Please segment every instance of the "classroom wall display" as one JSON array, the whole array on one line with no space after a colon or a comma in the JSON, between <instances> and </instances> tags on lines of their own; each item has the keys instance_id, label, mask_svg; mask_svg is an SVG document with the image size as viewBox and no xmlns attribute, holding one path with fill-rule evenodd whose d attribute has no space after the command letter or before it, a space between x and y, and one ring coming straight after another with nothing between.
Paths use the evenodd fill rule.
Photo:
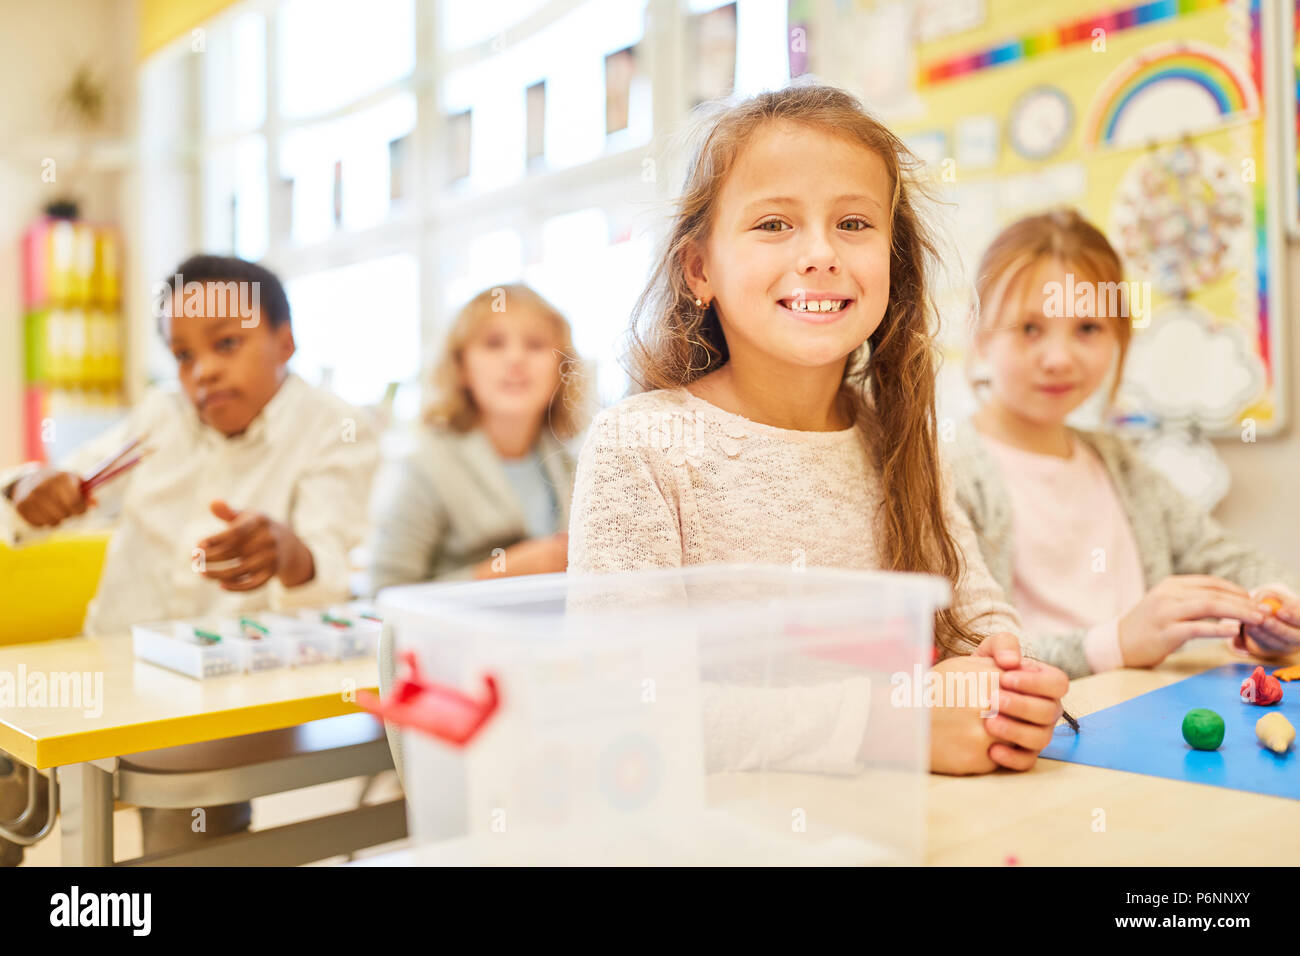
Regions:
<instances>
[{"instance_id":1,"label":"classroom wall display","mask_svg":"<svg viewBox=\"0 0 1300 956\"><path fill-rule=\"evenodd\" d=\"M1278 31L1281 47L1280 55L1281 93L1284 119L1282 124L1283 160L1287 165L1285 178L1287 185L1287 228L1292 236L1300 238L1300 0L1282 0L1282 26Z\"/></svg>"},{"instance_id":2,"label":"classroom wall display","mask_svg":"<svg viewBox=\"0 0 1300 956\"><path fill-rule=\"evenodd\" d=\"M793 80L809 72L809 51L810 25L813 15L811 0L787 0L787 19L789 39L788 50L789 76Z\"/></svg>"},{"instance_id":3,"label":"classroom wall display","mask_svg":"<svg viewBox=\"0 0 1300 956\"><path fill-rule=\"evenodd\" d=\"M1202 438L1192 436L1184 432L1159 432L1151 435L1139 443L1138 450L1143 460L1166 476L1180 492L1207 512L1213 511L1228 493L1231 477L1228 467L1218 455L1212 443Z\"/></svg>"},{"instance_id":4,"label":"classroom wall display","mask_svg":"<svg viewBox=\"0 0 1300 956\"><path fill-rule=\"evenodd\" d=\"M922 8L914 6L910 0L883 0L871 8L857 23L837 24L833 58L853 64L853 78L869 108L887 116L907 108L914 93L909 79L915 72L913 35L914 26L923 20Z\"/></svg>"},{"instance_id":5,"label":"classroom wall display","mask_svg":"<svg viewBox=\"0 0 1300 956\"><path fill-rule=\"evenodd\" d=\"M1280 294L1283 204L1298 170L1280 167L1276 150L1278 122L1295 133L1300 113L1282 114L1278 45L1263 41L1275 31L1276 8L1265 0L1162 0L1044 4L1029 0L987 0L976 26L925 40L918 25L914 34L917 110L890 122L929 164L945 207L944 230L960 263L940 295L945 359L940 390L943 416L964 417L976 404L964 378L974 266L987 243L1010 221L1054 205L1071 204L1104 229L1124 259L1129 282L1149 283L1151 309L1133 316L1135 354L1118 399L1118 414L1178 423L1219 435L1237 434L1248 419L1260 436L1285 426L1288 404ZM976 23L973 9L945 13L944 23ZM993 129L999 130L996 150L988 142ZM1289 85L1293 103L1298 70Z\"/></svg>"},{"instance_id":6,"label":"classroom wall display","mask_svg":"<svg viewBox=\"0 0 1300 956\"><path fill-rule=\"evenodd\" d=\"M1058 87L1050 85L1031 87L1012 104L1008 130L1009 142L1019 155L1030 161L1047 160L1065 146L1074 124L1074 107L1068 95Z\"/></svg>"}]
</instances>

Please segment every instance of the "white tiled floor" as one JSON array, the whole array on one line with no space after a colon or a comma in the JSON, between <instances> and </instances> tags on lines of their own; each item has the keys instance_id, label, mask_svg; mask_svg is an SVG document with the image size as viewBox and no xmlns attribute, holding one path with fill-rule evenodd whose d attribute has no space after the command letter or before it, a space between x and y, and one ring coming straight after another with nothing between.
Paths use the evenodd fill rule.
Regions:
<instances>
[{"instance_id":1,"label":"white tiled floor","mask_svg":"<svg viewBox=\"0 0 1300 956\"><path fill-rule=\"evenodd\" d=\"M255 799L253 803L253 829L267 828L355 808L365 783L364 778L354 778ZM127 859L141 854L140 821L138 811L128 808L117 810L114 815L115 859ZM47 839L27 849L22 866L58 866L60 858L58 825ZM402 792L394 771L389 771L379 776L365 798L368 805L398 798ZM368 848L355 854L359 858L404 848L409 845L408 839ZM338 856L308 864L313 866L332 865L345 862L346 857Z\"/></svg>"}]
</instances>

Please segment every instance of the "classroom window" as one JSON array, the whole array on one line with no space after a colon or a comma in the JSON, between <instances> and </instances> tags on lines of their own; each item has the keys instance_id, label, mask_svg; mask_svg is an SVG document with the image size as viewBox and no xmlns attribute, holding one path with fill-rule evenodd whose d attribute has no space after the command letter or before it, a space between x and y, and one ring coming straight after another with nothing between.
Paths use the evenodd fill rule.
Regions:
<instances>
[{"instance_id":1,"label":"classroom window","mask_svg":"<svg viewBox=\"0 0 1300 956\"><path fill-rule=\"evenodd\" d=\"M289 234L296 244L325 240L336 228L360 229L381 224L388 216L393 187L392 144L413 131L416 119L415 95L401 92L369 108L332 120L287 131L282 140L279 167L281 182L276 186L291 196Z\"/></svg>"},{"instance_id":2,"label":"classroom window","mask_svg":"<svg viewBox=\"0 0 1300 956\"><path fill-rule=\"evenodd\" d=\"M442 108L449 117L471 111L470 169L465 185L475 191L495 189L523 178L527 167L528 88L544 82L541 162L536 165L554 169L577 165L595 159L607 151L607 75L620 83L614 99L626 101L627 124L614 145L622 149L647 143L651 135L650 92L643 65L629 75L607 68L606 57L637 45L644 35L646 0L608 0L579 6L540 31L504 48L500 53L446 74L442 91Z\"/></svg>"},{"instance_id":3,"label":"classroom window","mask_svg":"<svg viewBox=\"0 0 1300 956\"><path fill-rule=\"evenodd\" d=\"M207 31L204 53L200 59L204 70L202 115L205 134L212 136L255 130L266 121L266 19L259 13L244 13Z\"/></svg>"},{"instance_id":4,"label":"classroom window","mask_svg":"<svg viewBox=\"0 0 1300 956\"><path fill-rule=\"evenodd\" d=\"M691 0L686 4L688 85L692 103L733 94L745 96L785 86L789 82L788 25L787 4L758 0Z\"/></svg>"},{"instance_id":5,"label":"classroom window","mask_svg":"<svg viewBox=\"0 0 1300 956\"><path fill-rule=\"evenodd\" d=\"M350 0L288 0L279 9L279 44L280 108L285 117L302 117L337 109L410 74L415 65L414 0L367 0L363 4Z\"/></svg>"},{"instance_id":6,"label":"classroom window","mask_svg":"<svg viewBox=\"0 0 1300 956\"><path fill-rule=\"evenodd\" d=\"M378 404L389 382L414 382L420 367L420 331L418 297L418 267L415 255L403 254L376 259L293 278L286 283L297 345L291 367L309 382L327 386L346 401L359 405Z\"/></svg>"},{"instance_id":7,"label":"classroom window","mask_svg":"<svg viewBox=\"0 0 1300 956\"><path fill-rule=\"evenodd\" d=\"M442 269L443 310L450 320L465 303L483 290L518 280L522 274L523 262L523 246L521 236L515 230L499 230L470 238L466 243L447 250Z\"/></svg>"},{"instance_id":8,"label":"classroom window","mask_svg":"<svg viewBox=\"0 0 1300 956\"><path fill-rule=\"evenodd\" d=\"M439 19L438 26L441 48L446 51L453 51L491 40L505 30L547 6L547 0L495 0L491 3L458 3L446 2L438 4Z\"/></svg>"},{"instance_id":9,"label":"classroom window","mask_svg":"<svg viewBox=\"0 0 1300 956\"><path fill-rule=\"evenodd\" d=\"M573 328L575 350L587 361L596 363L598 395L603 403L615 402L625 392L629 381L621 363L621 350L629 315L651 266L652 243L644 236L612 244L610 240L609 218L603 209L586 209L551 218L542 225L542 261L525 269L525 280L563 312Z\"/></svg>"},{"instance_id":10,"label":"classroom window","mask_svg":"<svg viewBox=\"0 0 1300 956\"><path fill-rule=\"evenodd\" d=\"M205 252L230 253L249 260L258 260L266 253L268 246L266 143L264 136L256 135L210 150L203 163L204 221L203 237Z\"/></svg>"},{"instance_id":11,"label":"classroom window","mask_svg":"<svg viewBox=\"0 0 1300 956\"><path fill-rule=\"evenodd\" d=\"M176 49L193 67L192 138L155 131L197 176L197 221L148 227L169 262L189 252L195 234L203 250L261 260L284 278L302 320L295 366L312 381L326 380L352 401L377 402L388 380L416 379L419 357L435 350L457 310L477 291L520 279L534 285L571 320L578 352L596 362L600 397L608 403L622 396L628 381L618 359L629 314L652 265L656 200L665 200L676 182L644 175L653 150L655 110L683 123L696 99L779 88L788 78L787 4L778 0L494 0L431 3L433 42L419 48L428 59L417 61L417 12L425 0L258 0L233 7L211 21L203 57ZM682 28L646 36L651 16L678 17ZM143 99L166 102L174 89L158 74ZM656 87L656 70L682 63L683 76ZM169 378L173 368L150 361L150 371ZM384 298L365 307L360 288ZM660 88L677 100L656 103ZM174 193L183 194L185 178L177 175Z\"/></svg>"}]
</instances>

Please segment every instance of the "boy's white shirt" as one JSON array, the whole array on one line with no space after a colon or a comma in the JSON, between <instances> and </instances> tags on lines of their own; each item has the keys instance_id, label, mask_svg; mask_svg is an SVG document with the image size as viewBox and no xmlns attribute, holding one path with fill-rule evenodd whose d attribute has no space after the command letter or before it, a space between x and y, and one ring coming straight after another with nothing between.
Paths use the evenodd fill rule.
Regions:
<instances>
[{"instance_id":1,"label":"boy's white shirt","mask_svg":"<svg viewBox=\"0 0 1300 956\"><path fill-rule=\"evenodd\" d=\"M370 483L378 462L378 444L368 416L323 389L315 388L291 373L244 433L231 439L201 422L191 402L180 391L151 390L120 424L57 463L60 469L84 474L132 438L144 435L152 453L136 468L95 491L97 503L84 517L63 522L57 530L84 529L116 514L117 520L96 595L88 609L84 630L88 635L121 632L138 622L198 616L227 615L325 604L348 597L348 552L365 537ZM288 525L313 554L313 580L289 590L276 579L251 592L227 591L195 571L197 542L229 526L211 514L210 503L220 498L237 510L256 510ZM0 495L0 533L9 544L20 544L51 533L25 523L5 496ZM0 473L0 489L37 466L27 464Z\"/></svg>"}]
</instances>

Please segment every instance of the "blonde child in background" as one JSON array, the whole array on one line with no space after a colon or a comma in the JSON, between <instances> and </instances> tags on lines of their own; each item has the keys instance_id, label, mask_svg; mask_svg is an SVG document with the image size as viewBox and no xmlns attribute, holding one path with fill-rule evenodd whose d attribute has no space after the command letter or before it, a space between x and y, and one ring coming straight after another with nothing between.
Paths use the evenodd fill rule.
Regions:
<instances>
[{"instance_id":1,"label":"blonde child in background","mask_svg":"<svg viewBox=\"0 0 1300 956\"><path fill-rule=\"evenodd\" d=\"M91 511L117 516L96 594L87 611L84 630L87 635L113 634L145 621L202 616L234 616L263 610L328 604L348 597L348 552L364 538L370 481L378 460L377 443L366 415L286 370L295 348L288 301L279 279L263 267L235 258L201 255L182 262L160 297L162 335L176 358L180 390L156 389L145 396L121 424L73 454L57 468L26 465L0 476L0 524L17 541ZM162 851L194 837L189 810L142 810L145 854ZM81 474L135 437L152 451L137 466L87 496L80 489ZM208 836L234 832L249 826L249 803L207 808Z\"/></svg>"},{"instance_id":2,"label":"blonde child in background","mask_svg":"<svg viewBox=\"0 0 1300 956\"><path fill-rule=\"evenodd\" d=\"M570 572L598 572L729 562L934 572L954 584L954 605L937 616L938 669L1002 669L1000 714L986 720L974 708L938 707L932 714L931 769L955 774L1029 768L1051 736L1068 682L1058 669L1021 659L1018 618L984 568L969 526L944 489L935 440L933 315L927 275L935 250L916 206L907 149L848 94L830 87L802 86L760 95L727 109L712 123L689 168L668 241L633 316L632 378L646 390L599 414L579 458L570 535ZM869 741L870 718L859 715Z\"/></svg>"},{"instance_id":3,"label":"blonde child in background","mask_svg":"<svg viewBox=\"0 0 1300 956\"><path fill-rule=\"evenodd\" d=\"M371 586L376 591L391 586L424 581L450 582L565 571L567 564L567 535L575 462L565 443L587 426L588 384L574 351L570 324L549 302L525 284L513 284L482 291L461 309L451 328L432 375L432 393L414 449L377 497L371 552ZM396 669L390 632L385 631L380 646L380 681L385 694L393 685ZM398 774L403 770L401 736L393 725L385 724Z\"/></svg>"},{"instance_id":4,"label":"blonde child in background","mask_svg":"<svg viewBox=\"0 0 1300 956\"><path fill-rule=\"evenodd\" d=\"M564 443L585 428L586 384L575 359L568 320L531 288L518 284L483 291L465 305L455 320L433 374L433 393L413 453L401 462L395 479L377 504L371 557L373 589L427 580L448 581L563 571L567 563L567 528L575 462Z\"/></svg>"},{"instance_id":5,"label":"blonde child in background","mask_svg":"<svg viewBox=\"0 0 1300 956\"><path fill-rule=\"evenodd\" d=\"M1256 654L1271 656L1300 647L1300 603L1295 599L1296 574L1230 537L1216 521L1114 435L1068 427L1065 419L1100 388L1114 363L1113 398L1123 371L1131 330L1127 301L1109 294L1123 281L1120 259L1103 234L1075 211L1064 209L1023 219L1004 230L983 254L976 278L979 307L973 352L988 368L981 409L959 429L951 450L958 499L976 532L985 563L1018 608L1034 653L1075 677L1122 666L1153 666L1192 637L1224 637ZM1083 290L1091 282L1095 293L1064 304L1061 289ZM1270 596L1282 603L1276 614L1261 601Z\"/></svg>"}]
</instances>

